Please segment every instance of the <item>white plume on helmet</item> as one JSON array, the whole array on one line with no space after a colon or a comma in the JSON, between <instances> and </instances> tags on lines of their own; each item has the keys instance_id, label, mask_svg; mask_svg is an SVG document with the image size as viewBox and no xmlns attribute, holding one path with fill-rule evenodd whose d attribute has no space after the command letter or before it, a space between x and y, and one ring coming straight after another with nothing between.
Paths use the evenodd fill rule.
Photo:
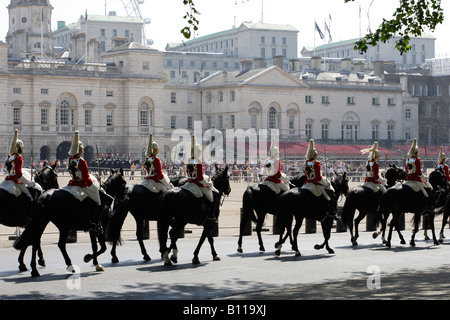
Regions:
<instances>
[{"instance_id":1,"label":"white plume on helmet","mask_svg":"<svg viewBox=\"0 0 450 320\"><path fill-rule=\"evenodd\" d=\"M440 149L439 158L438 156L438 161L439 163L443 163L446 159L446 155L443 152L443 146L441 146Z\"/></svg>"},{"instance_id":2,"label":"white plume on helmet","mask_svg":"<svg viewBox=\"0 0 450 320\"><path fill-rule=\"evenodd\" d=\"M83 145L81 141L79 141L79 130L75 131L71 147L69 151L69 155L72 156L73 156L77 155L80 151L80 149L83 149Z\"/></svg>"},{"instance_id":3,"label":"white plume on helmet","mask_svg":"<svg viewBox=\"0 0 450 320\"><path fill-rule=\"evenodd\" d=\"M418 139L414 138L413 142L409 151L408 154L409 155L411 156L419 152L419 149L417 145L417 140Z\"/></svg>"},{"instance_id":4,"label":"white plume on helmet","mask_svg":"<svg viewBox=\"0 0 450 320\"><path fill-rule=\"evenodd\" d=\"M361 153L364 154L369 154L368 157L369 160L373 160L374 158L380 154L378 148L378 142L374 142L373 146L370 148L365 149L361 150Z\"/></svg>"},{"instance_id":5,"label":"white plume on helmet","mask_svg":"<svg viewBox=\"0 0 450 320\"><path fill-rule=\"evenodd\" d=\"M313 157L317 155L317 150L315 148L315 144L313 139L310 139L308 149L306 154L305 157L308 160L312 159Z\"/></svg>"},{"instance_id":6,"label":"white plume on helmet","mask_svg":"<svg viewBox=\"0 0 450 320\"><path fill-rule=\"evenodd\" d=\"M23 148L23 146L24 146L22 141L18 139L18 129L15 129L12 141L11 142L9 152L10 155L18 152L19 147Z\"/></svg>"}]
</instances>

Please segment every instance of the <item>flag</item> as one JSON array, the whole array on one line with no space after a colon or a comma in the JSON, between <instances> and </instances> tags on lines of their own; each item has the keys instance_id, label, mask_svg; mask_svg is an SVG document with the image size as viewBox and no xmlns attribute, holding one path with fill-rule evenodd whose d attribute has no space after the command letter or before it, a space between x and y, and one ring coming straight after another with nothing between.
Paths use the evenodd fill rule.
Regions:
<instances>
[{"instance_id":1,"label":"flag","mask_svg":"<svg viewBox=\"0 0 450 320\"><path fill-rule=\"evenodd\" d=\"M87 9L86 8L85 17L85 21L87 21L88 17Z\"/></svg>"},{"instance_id":2,"label":"flag","mask_svg":"<svg viewBox=\"0 0 450 320\"><path fill-rule=\"evenodd\" d=\"M44 22L44 12L42 8L41 21L42 22Z\"/></svg>"},{"instance_id":3,"label":"flag","mask_svg":"<svg viewBox=\"0 0 450 320\"><path fill-rule=\"evenodd\" d=\"M324 35L317 24L317 22L315 22L315 29L319 34L321 39L324 39Z\"/></svg>"},{"instance_id":4,"label":"flag","mask_svg":"<svg viewBox=\"0 0 450 320\"><path fill-rule=\"evenodd\" d=\"M326 22L325 23L325 32L328 32L329 36L330 43L331 41L332 43L332 39L330 30Z\"/></svg>"}]
</instances>

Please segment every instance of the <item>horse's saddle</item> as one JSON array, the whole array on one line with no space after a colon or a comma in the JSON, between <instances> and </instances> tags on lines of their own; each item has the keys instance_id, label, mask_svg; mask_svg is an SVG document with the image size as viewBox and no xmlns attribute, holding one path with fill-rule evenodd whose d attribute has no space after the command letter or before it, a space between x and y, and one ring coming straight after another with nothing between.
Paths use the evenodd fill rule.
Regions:
<instances>
[{"instance_id":1,"label":"horse's saddle","mask_svg":"<svg viewBox=\"0 0 450 320\"><path fill-rule=\"evenodd\" d=\"M309 190L314 196L319 197L322 195L322 191L320 190L319 186L318 186L313 183L307 182L309 183L305 183L301 188Z\"/></svg>"}]
</instances>

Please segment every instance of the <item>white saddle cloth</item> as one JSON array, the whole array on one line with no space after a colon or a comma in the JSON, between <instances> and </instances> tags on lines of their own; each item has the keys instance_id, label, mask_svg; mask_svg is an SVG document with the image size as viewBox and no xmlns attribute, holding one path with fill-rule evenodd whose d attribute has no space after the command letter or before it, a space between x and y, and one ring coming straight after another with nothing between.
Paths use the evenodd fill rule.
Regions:
<instances>
[{"instance_id":1,"label":"white saddle cloth","mask_svg":"<svg viewBox=\"0 0 450 320\"><path fill-rule=\"evenodd\" d=\"M100 189L100 185L96 177L92 175L90 175L94 188L88 187L90 188L85 188L77 186L70 186L68 185L60 189L72 194L73 197L81 202L87 198L88 197L89 197L93 200L99 205L100 199L98 190Z\"/></svg>"},{"instance_id":2,"label":"white saddle cloth","mask_svg":"<svg viewBox=\"0 0 450 320\"><path fill-rule=\"evenodd\" d=\"M1 184L0 182L0 189L4 189L5 190L16 197L18 197L24 192L20 189L22 188L26 188L26 184L20 185L20 186L13 181L5 179ZM22 174L24 178L26 178L27 181L31 181L31 173L30 169L22 169Z\"/></svg>"}]
</instances>

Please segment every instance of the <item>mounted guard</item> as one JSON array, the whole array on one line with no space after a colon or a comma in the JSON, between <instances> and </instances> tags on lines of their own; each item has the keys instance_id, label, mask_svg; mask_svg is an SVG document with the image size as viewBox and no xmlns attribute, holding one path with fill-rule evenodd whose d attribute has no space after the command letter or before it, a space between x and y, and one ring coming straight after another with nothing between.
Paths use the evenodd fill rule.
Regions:
<instances>
[{"instance_id":1,"label":"mounted guard","mask_svg":"<svg viewBox=\"0 0 450 320\"><path fill-rule=\"evenodd\" d=\"M88 197L94 201L97 205L95 209L91 223L92 227L89 231L94 231L100 234L104 232L100 224L100 221L103 209L99 192L101 188L99 182L95 177L90 175L87 163L82 157L84 149L83 143L79 139L79 131L75 131L69 154L68 163L68 170L72 177L67 186L63 187L62 190L69 192L80 202L84 200ZM107 194L103 191L105 195Z\"/></svg>"},{"instance_id":2,"label":"mounted guard","mask_svg":"<svg viewBox=\"0 0 450 320\"><path fill-rule=\"evenodd\" d=\"M421 160L418 155L419 155L419 149L417 145L417 140L415 137L408 153L409 157L406 162L405 166L405 170L407 174L405 185L409 186L413 191L417 192L421 191L425 197L425 198L429 199L429 195L426 189L432 190L432 186L428 183L428 179L423 175L421 167Z\"/></svg>"},{"instance_id":3,"label":"mounted guard","mask_svg":"<svg viewBox=\"0 0 450 320\"><path fill-rule=\"evenodd\" d=\"M209 176L203 174L202 151L202 147L196 141L196 136L197 135L193 134L191 140L191 157L187 165L187 172L188 182L180 187L189 191L197 198L202 198L204 195L208 201L210 205L208 211L208 217L214 218L214 201L213 192L219 193L217 189L214 186Z\"/></svg>"},{"instance_id":4,"label":"mounted guard","mask_svg":"<svg viewBox=\"0 0 450 320\"><path fill-rule=\"evenodd\" d=\"M164 192L174 187L170 182L169 178L162 172L161 163L160 159L157 156L159 151L159 147L157 143L153 141L153 136L151 133L150 136L146 156L145 168L147 172L145 179L141 184L147 188L154 193Z\"/></svg>"},{"instance_id":5,"label":"mounted guard","mask_svg":"<svg viewBox=\"0 0 450 320\"><path fill-rule=\"evenodd\" d=\"M438 162L436 165L436 169L440 169L444 172L447 182L450 183L450 179L449 168L447 164L446 163L446 156L443 152L443 146L440 147L440 152L438 158Z\"/></svg>"},{"instance_id":6,"label":"mounted guard","mask_svg":"<svg viewBox=\"0 0 450 320\"><path fill-rule=\"evenodd\" d=\"M281 163L279 157L279 148L275 144L275 139L272 139L272 141L269 152L269 157L265 161L264 165L267 177L262 184L267 186L273 190L277 194L290 190L288 178L285 174L281 172Z\"/></svg>"},{"instance_id":7,"label":"mounted guard","mask_svg":"<svg viewBox=\"0 0 450 320\"><path fill-rule=\"evenodd\" d=\"M7 160L6 160L5 164L8 174L0 185L0 188L4 189L14 196L19 197L23 192L33 203L34 199L27 188L28 187L35 188L42 191L42 187L37 183L31 181L31 175L29 171L22 170L23 163L23 159L22 154L24 150L24 145L22 141L18 139L18 131L16 128L13 138L11 142Z\"/></svg>"},{"instance_id":8,"label":"mounted guard","mask_svg":"<svg viewBox=\"0 0 450 320\"><path fill-rule=\"evenodd\" d=\"M375 193L379 191L383 193L387 190L385 186L386 180L379 176L379 165L378 161L380 156L380 153L378 149L378 142L374 142L373 146L370 148L361 150L361 154L369 154L367 163L366 168L366 177L363 185L362 186L370 189Z\"/></svg>"},{"instance_id":9,"label":"mounted guard","mask_svg":"<svg viewBox=\"0 0 450 320\"><path fill-rule=\"evenodd\" d=\"M334 192L333 188L328 180L328 179L322 177L321 163L317 159L318 154L315 148L314 140L311 138L308 148L306 156L306 163L304 167L304 173L307 178L306 183L301 187L310 190L314 195L318 197L322 195L331 203L331 199L327 192L327 190Z\"/></svg>"}]
</instances>

